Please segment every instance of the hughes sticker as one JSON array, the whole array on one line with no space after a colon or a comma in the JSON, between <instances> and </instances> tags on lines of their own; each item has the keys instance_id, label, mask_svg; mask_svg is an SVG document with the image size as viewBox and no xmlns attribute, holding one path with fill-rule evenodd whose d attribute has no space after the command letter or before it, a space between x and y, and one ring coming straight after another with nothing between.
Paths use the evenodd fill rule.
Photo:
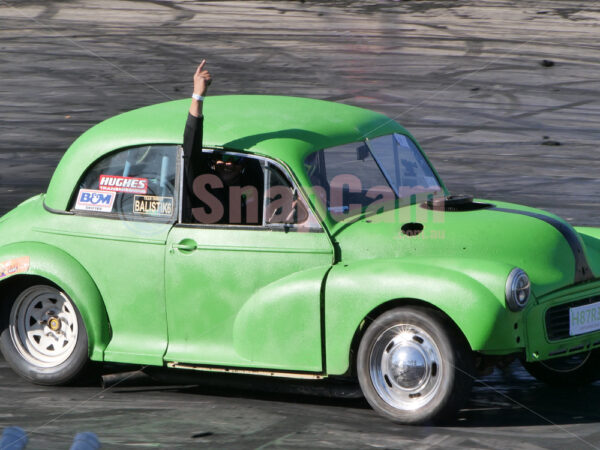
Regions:
<instances>
[{"instance_id":1,"label":"hughes sticker","mask_svg":"<svg viewBox=\"0 0 600 450\"><path fill-rule=\"evenodd\" d=\"M137 195L134 198L133 210L134 214L139 214L159 216L171 216L173 212L173 198L171 197L145 196Z\"/></svg>"},{"instance_id":2,"label":"hughes sticker","mask_svg":"<svg viewBox=\"0 0 600 450\"><path fill-rule=\"evenodd\" d=\"M0 263L0 279L13 275L29 271L30 259L27 255L26 257L21 257L5 261Z\"/></svg>"},{"instance_id":3,"label":"hughes sticker","mask_svg":"<svg viewBox=\"0 0 600 450\"><path fill-rule=\"evenodd\" d=\"M102 212L111 212L112 210L116 194L112 192L108 192L86 189L81 189L78 194L77 201L75 207L76 210L80 210Z\"/></svg>"},{"instance_id":4,"label":"hughes sticker","mask_svg":"<svg viewBox=\"0 0 600 450\"><path fill-rule=\"evenodd\" d=\"M148 179L144 178L127 177L108 175L100 175L99 184L99 190L136 194L146 194L148 187Z\"/></svg>"}]
</instances>

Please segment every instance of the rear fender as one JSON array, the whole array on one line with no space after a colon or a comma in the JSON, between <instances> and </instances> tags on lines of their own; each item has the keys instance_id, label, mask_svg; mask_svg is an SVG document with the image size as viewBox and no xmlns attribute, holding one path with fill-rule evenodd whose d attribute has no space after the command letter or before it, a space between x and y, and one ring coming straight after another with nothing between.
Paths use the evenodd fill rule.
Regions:
<instances>
[{"instance_id":1,"label":"rear fender","mask_svg":"<svg viewBox=\"0 0 600 450\"><path fill-rule=\"evenodd\" d=\"M103 360L103 353L110 339L110 327L107 313L99 290L87 271L71 256L59 248L38 242L20 242L0 247L0 265L7 262L18 260L26 262L29 257L29 263L28 268L24 263L19 267L15 266L14 272L6 274L0 280L0 293L7 292L3 289L18 279L21 283L28 277L41 277L55 284L68 295L75 304L80 312L87 331L90 359L98 361ZM0 301L4 300L0 296Z\"/></svg>"}]
</instances>

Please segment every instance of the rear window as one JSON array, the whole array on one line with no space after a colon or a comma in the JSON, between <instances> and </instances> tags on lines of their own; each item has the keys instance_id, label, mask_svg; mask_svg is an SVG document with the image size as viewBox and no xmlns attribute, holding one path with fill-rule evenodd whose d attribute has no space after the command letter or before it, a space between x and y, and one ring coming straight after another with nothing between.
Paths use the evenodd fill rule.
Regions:
<instances>
[{"instance_id":1,"label":"rear window","mask_svg":"<svg viewBox=\"0 0 600 450\"><path fill-rule=\"evenodd\" d=\"M177 212L176 166L178 145L151 145L118 151L101 159L91 166L82 180L72 202L71 210L75 212L116 216L133 219L173 220Z\"/></svg>"}]
</instances>

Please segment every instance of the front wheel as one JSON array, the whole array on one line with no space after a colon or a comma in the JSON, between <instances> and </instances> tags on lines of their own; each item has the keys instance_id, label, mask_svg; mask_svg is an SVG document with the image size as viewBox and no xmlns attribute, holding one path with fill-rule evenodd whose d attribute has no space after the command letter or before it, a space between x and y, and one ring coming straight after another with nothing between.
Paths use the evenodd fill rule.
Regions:
<instances>
[{"instance_id":1,"label":"front wheel","mask_svg":"<svg viewBox=\"0 0 600 450\"><path fill-rule=\"evenodd\" d=\"M540 381L553 386L572 387L582 386L591 383L600 379L600 351L594 349L593 351L585 352L563 357L537 362L530 362L522 361L522 364L528 373Z\"/></svg>"},{"instance_id":2,"label":"front wheel","mask_svg":"<svg viewBox=\"0 0 600 450\"><path fill-rule=\"evenodd\" d=\"M26 289L17 296L12 303L9 314L0 323L0 349L9 365L22 377L36 384L49 385L67 384L75 380L88 365L88 341L85 326L79 312L68 296L54 287L47 285L36 285Z\"/></svg>"},{"instance_id":3,"label":"front wheel","mask_svg":"<svg viewBox=\"0 0 600 450\"><path fill-rule=\"evenodd\" d=\"M360 343L357 359L358 379L365 398L378 413L398 423L412 424L446 419L460 408L468 399L473 381L473 362L471 353L463 339L438 311L412 306L398 308L384 313L369 326Z\"/></svg>"}]
</instances>

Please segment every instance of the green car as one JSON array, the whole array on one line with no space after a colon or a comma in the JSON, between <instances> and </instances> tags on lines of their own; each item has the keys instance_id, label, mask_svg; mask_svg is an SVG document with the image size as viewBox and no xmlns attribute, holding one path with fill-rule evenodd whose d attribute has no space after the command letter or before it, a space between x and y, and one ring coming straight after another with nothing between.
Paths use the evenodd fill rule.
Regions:
<instances>
[{"instance_id":1,"label":"green car","mask_svg":"<svg viewBox=\"0 0 600 450\"><path fill-rule=\"evenodd\" d=\"M541 380L556 384L584 384L600 378L600 279L600 228L574 228L553 214L519 205L451 196L413 137L398 123L381 114L351 106L312 99L272 96L217 96L205 100L204 149L191 161L183 158L182 142L189 100L168 102L124 113L94 126L73 143L54 172L47 192L27 200L0 219L0 349L15 372L33 383L49 385L67 384L82 376L92 362L114 362L184 369L309 379L340 377L357 379L367 400L377 412L401 424L448 418L467 401L474 378L505 359L519 357L529 372Z\"/></svg>"}]
</instances>

